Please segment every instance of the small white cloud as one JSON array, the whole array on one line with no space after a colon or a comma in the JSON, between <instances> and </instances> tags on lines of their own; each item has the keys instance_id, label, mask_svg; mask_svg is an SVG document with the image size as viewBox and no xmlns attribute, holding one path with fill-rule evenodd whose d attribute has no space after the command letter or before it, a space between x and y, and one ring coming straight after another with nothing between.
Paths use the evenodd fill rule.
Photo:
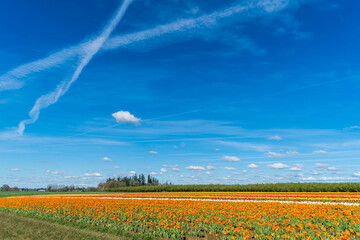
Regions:
<instances>
[{"instance_id":1,"label":"small white cloud","mask_svg":"<svg viewBox=\"0 0 360 240\"><path fill-rule=\"evenodd\" d=\"M205 168L201 166L195 166L191 165L191 166L186 167L186 169L191 170L205 170Z\"/></svg>"},{"instance_id":2,"label":"small white cloud","mask_svg":"<svg viewBox=\"0 0 360 240\"><path fill-rule=\"evenodd\" d=\"M314 175L319 175L323 174L323 172L319 172L315 171L315 172L310 173Z\"/></svg>"},{"instance_id":3,"label":"small white cloud","mask_svg":"<svg viewBox=\"0 0 360 240\"><path fill-rule=\"evenodd\" d=\"M112 115L118 123L133 124L138 125L141 119L136 117L129 112L127 111L119 111L117 112L112 114Z\"/></svg>"},{"instance_id":4,"label":"small white cloud","mask_svg":"<svg viewBox=\"0 0 360 240\"><path fill-rule=\"evenodd\" d=\"M88 177L99 177L103 176L99 173L86 173L83 175L81 176Z\"/></svg>"},{"instance_id":5,"label":"small white cloud","mask_svg":"<svg viewBox=\"0 0 360 240\"><path fill-rule=\"evenodd\" d=\"M292 167L288 170L293 171L301 171L302 169L303 168L296 167Z\"/></svg>"},{"instance_id":6,"label":"small white cloud","mask_svg":"<svg viewBox=\"0 0 360 240\"><path fill-rule=\"evenodd\" d=\"M158 154L158 152L156 151L149 151L150 154Z\"/></svg>"},{"instance_id":7,"label":"small white cloud","mask_svg":"<svg viewBox=\"0 0 360 240\"><path fill-rule=\"evenodd\" d=\"M117 166L114 166L115 169L119 169L121 167Z\"/></svg>"},{"instance_id":8,"label":"small white cloud","mask_svg":"<svg viewBox=\"0 0 360 240\"><path fill-rule=\"evenodd\" d=\"M225 161L232 162L236 162L240 161L240 158L233 156L224 156L222 159Z\"/></svg>"},{"instance_id":9,"label":"small white cloud","mask_svg":"<svg viewBox=\"0 0 360 240\"><path fill-rule=\"evenodd\" d=\"M327 154L327 152L323 150L317 150L312 152L314 153L312 154Z\"/></svg>"},{"instance_id":10,"label":"small white cloud","mask_svg":"<svg viewBox=\"0 0 360 240\"><path fill-rule=\"evenodd\" d=\"M224 167L225 170L229 170L233 171L237 169L236 168L230 167Z\"/></svg>"},{"instance_id":11,"label":"small white cloud","mask_svg":"<svg viewBox=\"0 0 360 240\"><path fill-rule=\"evenodd\" d=\"M113 160L107 157L104 157L100 160L104 161L109 162L115 162Z\"/></svg>"},{"instance_id":12,"label":"small white cloud","mask_svg":"<svg viewBox=\"0 0 360 240\"><path fill-rule=\"evenodd\" d=\"M289 168L289 166L285 164L281 163L276 163L268 165L269 168L276 169L280 169Z\"/></svg>"},{"instance_id":13,"label":"small white cloud","mask_svg":"<svg viewBox=\"0 0 360 240\"><path fill-rule=\"evenodd\" d=\"M215 148L215 151L220 151L220 149L219 148Z\"/></svg>"},{"instance_id":14,"label":"small white cloud","mask_svg":"<svg viewBox=\"0 0 360 240\"><path fill-rule=\"evenodd\" d=\"M259 166L255 164L249 164L248 167L251 168L258 168Z\"/></svg>"},{"instance_id":15,"label":"small white cloud","mask_svg":"<svg viewBox=\"0 0 360 240\"><path fill-rule=\"evenodd\" d=\"M328 164L316 163L315 166L316 168L321 169L327 168L330 167Z\"/></svg>"},{"instance_id":16,"label":"small white cloud","mask_svg":"<svg viewBox=\"0 0 360 240\"><path fill-rule=\"evenodd\" d=\"M206 175L212 175L212 173L210 172L205 172Z\"/></svg>"},{"instance_id":17,"label":"small white cloud","mask_svg":"<svg viewBox=\"0 0 360 240\"><path fill-rule=\"evenodd\" d=\"M172 168L172 170L176 172L180 172L181 170L178 168L174 168L176 167Z\"/></svg>"},{"instance_id":18,"label":"small white cloud","mask_svg":"<svg viewBox=\"0 0 360 240\"><path fill-rule=\"evenodd\" d=\"M131 171L130 170L129 175L132 176L136 175L136 172L135 171Z\"/></svg>"},{"instance_id":19,"label":"small white cloud","mask_svg":"<svg viewBox=\"0 0 360 240\"><path fill-rule=\"evenodd\" d=\"M304 164L293 164L294 167L303 168L305 167Z\"/></svg>"},{"instance_id":20,"label":"small white cloud","mask_svg":"<svg viewBox=\"0 0 360 240\"><path fill-rule=\"evenodd\" d=\"M347 127L346 129L360 129L360 126L349 126L351 127Z\"/></svg>"},{"instance_id":21,"label":"small white cloud","mask_svg":"<svg viewBox=\"0 0 360 240\"><path fill-rule=\"evenodd\" d=\"M264 154L272 158L280 158L284 157L284 154L280 153L272 152L268 152Z\"/></svg>"},{"instance_id":22,"label":"small white cloud","mask_svg":"<svg viewBox=\"0 0 360 240\"><path fill-rule=\"evenodd\" d=\"M161 168L160 172L163 173L167 173L167 169L163 168Z\"/></svg>"},{"instance_id":23,"label":"small white cloud","mask_svg":"<svg viewBox=\"0 0 360 240\"><path fill-rule=\"evenodd\" d=\"M327 170L332 171L337 171L338 169L334 167L328 167Z\"/></svg>"},{"instance_id":24,"label":"small white cloud","mask_svg":"<svg viewBox=\"0 0 360 240\"><path fill-rule=\"evenodd\" d=\"M209 170L215 170L217 168L211 165L208 165L207 168Z\"/></svg>"},{"instance_id":25,"label":"small white cloud","mask_svg":"<svg viewBox=\"0 0 360 240\"><path fill-rule=\"evenodd\" d=\"M156 172L155 172L150 172L150 175L162 175L161 171L160 173Z\"/></svg>"},{"instance_id":26,"label":"small white cloud","mask_svg":"<svg viewBox=\"0 0 360 240\"><path fill-rule=\"evenodd\" d=\"M11 168L13 169L9 169L12 171L19 171L19 168Z\"/></svg>"},{"instance_id":27,"label":"small white cloud","mask_svg":"<svg viewBox=\"0 0 360 240\"><path fill-rule=\"evenodd\" d=\"M314 181L317 179L313 177L305 177L307 178L302 178L302 180L307 181Z\"/></svg>"},{"instance_id":28,"label":"small white cloud","mask_svg":"<svg viewBox=\"0 0 360 240\"><path fill-rule=\"evenodd\" d=\"M277 135L273 136L271 136L267 139L272 140L277 140L278 141L283 139L279 136Z\"/></svg>"},{"instance_id":29,"label":"small white cloud","mask_svg":"<svg viewBox=\"0 0 360 240\"><path fill-rule=\"evenodd\" d=\"M360 172L357 172L353 173L353 176L358 177L360 177Z\"/></svg>"}]
</instances>

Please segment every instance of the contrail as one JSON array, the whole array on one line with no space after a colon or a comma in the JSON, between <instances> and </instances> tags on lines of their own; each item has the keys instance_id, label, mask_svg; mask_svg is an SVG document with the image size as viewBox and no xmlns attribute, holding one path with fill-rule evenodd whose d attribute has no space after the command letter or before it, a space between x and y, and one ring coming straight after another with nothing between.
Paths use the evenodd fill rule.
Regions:
<instances>
[{"instance_id":1,"label":"contrail","mask_svg":"<svg viewBox=\"0 0 360 240\"><path fill-rule=\"evenodd\" d=\"M128 47L132 45L147 43L148 46L158 44L165 41L172 42L195 37L204 34L199 31L193 31L190 35L189 31L199 28L211 28L219 24L219 21L241 13L246 13L244 20L257 17L264 14L281 10L287 7L288 3L280 4L275 1L263 1L247 2L244 4L240 4L194 18L178 20L170 23L161 25L150 29L114 37L108 39L101 47L103 51L107 51L123 47ZM82 56L86 50L91 47L92 42L90 41L61 50L42 59L31 62L20 66L0 76L0 92L6 90L17 89L21 88L24 84L21 79L26 77L30 74L46 70L55 67L59 67L67 61L78 56Z\"/></svg>"},{"instance_id":2,"label":"contrail","mask_svg":"<svg viewBox=\"0 0 360 240\"><path fill-rule=\"evenodd\" d=\"M30 119L23 120L19 124L17 132L22 135L25 129L26 124L31 124L37 121L40 113L41 109L45 108L57 102L59 98L67 92L73 82L77 80L85 66L86 66L103 45L113 31L116 27L124 15L132 0L124 0L122 4L118 10L116 14L98 37L93 40L89 40L89 44L86 44L85 53L83 54L79 64L76 69L71 79L67 81L64 81L58 85L56 89L48 94L44 95L37 99L35 104L29 113Z\"/></svg>"},{"instance_id":3,"label":"contrail","mask_svg":"<svg viewBox=\"0 0 360 240\"><path fill-rule=\"evenodd\" d=\"M47 69L60 66L70 59L71 59L79 55L83 54L84 44L79 44L81 45L71 47L55 53L48 56L48 57L31 62L20 66L8 72L0 77L0 92L6 90L18 89L23 87L24 84L25 83L19 80L25 77L32 73L40 72Z\"/></svg>"}]
</instances>

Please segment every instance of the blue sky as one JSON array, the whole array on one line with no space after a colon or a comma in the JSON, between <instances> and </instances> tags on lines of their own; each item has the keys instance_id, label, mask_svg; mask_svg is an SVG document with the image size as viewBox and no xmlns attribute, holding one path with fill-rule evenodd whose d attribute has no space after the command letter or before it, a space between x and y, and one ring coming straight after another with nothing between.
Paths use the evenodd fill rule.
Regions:
<instances>
[{"instance_id":1,"label":"blue sky","mask_svg":"<svg viewBox=\"0 0 360 240\"><path fill-rule=\"evenodd\" d=\"M2 165L0 169L0 184L23 187L44 187L48 184L73 184L81 186L94 186L109 177L130 175L135 172L154 175L162 182L169 181L176 184L196 184L217 183L236 184L280 182L356 182L360 180L360 154L359 47L360 30L358 26L360 2L328 0L275 0L223 1L185 0L65 1L36 0L29 2L15 0L4 3L0 11L0 157Z\"/></svg>"}]
</instances>

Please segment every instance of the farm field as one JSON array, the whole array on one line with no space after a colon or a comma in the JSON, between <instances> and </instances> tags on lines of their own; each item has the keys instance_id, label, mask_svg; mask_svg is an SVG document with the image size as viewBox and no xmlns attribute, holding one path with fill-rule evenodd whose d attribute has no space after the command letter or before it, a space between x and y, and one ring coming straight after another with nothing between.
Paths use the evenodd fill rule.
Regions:
<instances>
[{"instance_id":1,"label":"farm field","mask_svg":"<svg viewBox=\"0 0 360 240\"><path fill-rule=\"evenodd\" d=\"M15 239L52 240L57 239L88 240L95 240L99 239L106 240L124 240L129 238L127 238L113 235L89 230L76 228L71 226L66 226L54 223L39 220L0 211L0 220L1 224L0 233L0 239Z\"/></svg>"},{"instance_id":2,"label":"farm field","mask_svg":"<svg viewBox=\"0 0 360 240\"><path fill-rule=\"evenodd\" d=\"M151 193L141 194L132 194L72 195L32 196L5 198L0 199L0 207L3 211L14 212L28 216L40 217L109 229L113 231L123 231L137 233L155 238L192 239L359 239L360 233L360 205L355 201L350 205L340 201L352 201L348 198L357 198L357 194L339 193L325 193L309 194L308 202L299 201L296 197L305 197L306 193L203 193ZM237 202L232 200L245 196L247 196L247 202ZM322 198L332 203L321 202ZM341 202L332 202L334 197ZM319 204L313 204L315 200Z\"/></svg>"},{"instance_id":3,"label":"farm field","mask_svg":"<svg viewBox=\"0 0 360 240\"><path fill-rule=\"evenodd\" d=\"M307 193L302 192L298 193L294 192L290 193L272 192L238 192L234 193L228 192L164 192L161 193L130 193L91 195L93 194L83 195L59 195L62 197L89 197L112 198L137 198L141 199L145 198L163 199L187 199L212 200L255 201L278 201L285 202L283 201L306 202L318 202L341 203L360 203L360 193Z\"/></svg>"}]
</instances>

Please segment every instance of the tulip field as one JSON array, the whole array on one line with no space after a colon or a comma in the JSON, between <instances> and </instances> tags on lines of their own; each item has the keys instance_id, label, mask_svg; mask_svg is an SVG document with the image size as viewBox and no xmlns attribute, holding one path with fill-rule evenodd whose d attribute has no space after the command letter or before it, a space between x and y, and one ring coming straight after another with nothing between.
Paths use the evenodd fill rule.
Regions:
<instances>
[{"instance_id":1,"label":"tulip field","mask_svg":"<svg viewBox=\"0 0 360 240\"><path fill-rule=\"evenodd\" d=\"M68 222L77 223L140 234L154 238L187 239L360 239L360 195L355 193L253 193L150 193L116 194L35 196L0 198L0 207L1 211L15 212L29 216L49 218Z\"/></svg>"}]
</instances>

